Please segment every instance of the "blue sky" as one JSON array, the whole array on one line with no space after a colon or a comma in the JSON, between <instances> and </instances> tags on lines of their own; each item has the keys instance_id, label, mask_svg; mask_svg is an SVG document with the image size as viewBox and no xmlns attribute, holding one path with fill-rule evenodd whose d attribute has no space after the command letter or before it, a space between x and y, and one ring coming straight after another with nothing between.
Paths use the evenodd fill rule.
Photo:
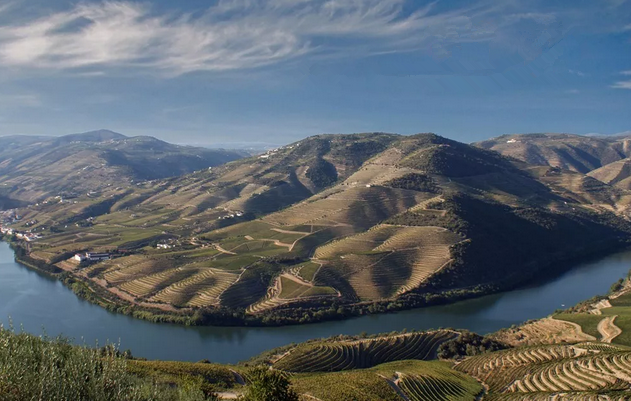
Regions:
<instances>
[{"instance_id":1,"label":"blue sky","mask_svg":"<svg viewBox=\"0 0 631 401\"><path fill-rule=\"evenodd\" d=\"M283 144L312 134L381 131L408 134L431 131L466 143L507 133L557 132L614 134L631 130L631 0L569 1L506 0L498 1L332 0L262 0L112 1L4 0L0 2L0 135L24 134L55 135L107 128L129 135L152 135L172 142L202 144L257 141Z\"/></svg>"}]
</instances>

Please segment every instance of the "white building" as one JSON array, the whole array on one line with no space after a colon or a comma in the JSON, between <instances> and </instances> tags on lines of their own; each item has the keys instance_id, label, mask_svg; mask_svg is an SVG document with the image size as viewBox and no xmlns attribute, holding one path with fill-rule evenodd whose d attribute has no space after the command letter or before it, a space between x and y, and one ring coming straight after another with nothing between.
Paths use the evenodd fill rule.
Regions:
<instances>
[{"instance_id":1,"label":"white building","mask_svg":"<svg viewBox=\"0 0 631 401\"><path fill-rule=\"evenodd\" d=\"M81 262L87 261L94 262L111 259L111 255L107 253L94 253L88 252L84 254L75 254L74 259L80 262Z\"/></svg>"}]
</instances>

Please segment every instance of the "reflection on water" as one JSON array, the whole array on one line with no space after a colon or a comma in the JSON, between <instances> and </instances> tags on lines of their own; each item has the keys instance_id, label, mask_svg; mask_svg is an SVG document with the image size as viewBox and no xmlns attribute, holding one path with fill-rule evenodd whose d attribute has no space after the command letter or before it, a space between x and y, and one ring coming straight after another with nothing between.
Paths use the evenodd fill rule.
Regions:
<instances>
[{"instance_id":1,"label":"reflection on water","mask_svg":"<svg viewBox=\"0 0 631 401\"><path fill-rule=\"evenodd\" d=\"M134 355L154 359L195 361L203 359L225 363L232 363L250 358L268 349L296 342L342 334L375 333L406 329L426 329L444 327L463 328L482 333L487 333L532 319L546 316L564 305L569 306L598 294L605 293L613 282L626 275L631 265L631 250L577 266L573 270L550 281L507 293L493 295L449 305L317 324L276 328L222 327L185 327L167 324L155 324L112 313L79 299L59 282L40 275L14 262L12 252L6 243L0 243L0 321L7 322L10 315L16 327L22 325L25 330L40 335L43 329L51 336L62 334L72 338L77 342L90 344L110 342L120 343L122 349L131 349Z\"/></svg>"}]
</instances>

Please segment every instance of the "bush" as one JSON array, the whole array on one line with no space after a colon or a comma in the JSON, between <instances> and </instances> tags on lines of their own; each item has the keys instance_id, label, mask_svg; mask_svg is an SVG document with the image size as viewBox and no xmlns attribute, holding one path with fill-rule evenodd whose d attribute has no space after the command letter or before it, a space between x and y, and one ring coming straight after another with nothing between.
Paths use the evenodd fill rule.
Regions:
<instances>
[{"instance_id":1,"label":"bush","mask_svg":"<svg viewBox=\"0 0 631 401\"><path fill-rule=\"evenodd\" d=\"M433 193L438 194L442 193L442 190L432 178L426 175L417 173L410 173L401 177L393 179L384 183L383 186L397 188L412 190L416 191Z\"/></svg>"},{"instance_id":2,"label":"bush","mask_svg":"<svg viewBox=\"0 0 631 401\"><path fill-rule=\"evenodd\" d=\"M4 401L44 400L51 401L158 401L203 401L216 398L214 396L206 397L196 382L184 383L177 388L160 387L151 382L142 380L126 371L126 360L121 357L115 347L96 349L71 345L68 340L61 338L51 339L44 337L38 337L23 333L18 334L0 327L0 399Z\"/></svg>"},{"instance_id":3,"label":"bush","mask_svg":"<svg viewBox=\"0 0 631 401\"><path fill-rule=\"evenodd\" d=\"M509 346L500 342L471 332L465 331L456 339L441 344L438 350L438 356L443 359L456 359L468 356L480 355L484 353L496 351L509 348Z\"/></svg>"},{"instance_id":4,"label":"bush","mask_svg":"<svg viewBox=\"0 0 631 401\"><path fill-rule=\"evenodd\" d=\"M240 400L245 401L299 401L298 395L294 390L290 388L290 383L285 374L278 371L270 370L264 366L260 366L249 371L247 378L249 383L244 395Z\"/></svg>"}]
</instances>

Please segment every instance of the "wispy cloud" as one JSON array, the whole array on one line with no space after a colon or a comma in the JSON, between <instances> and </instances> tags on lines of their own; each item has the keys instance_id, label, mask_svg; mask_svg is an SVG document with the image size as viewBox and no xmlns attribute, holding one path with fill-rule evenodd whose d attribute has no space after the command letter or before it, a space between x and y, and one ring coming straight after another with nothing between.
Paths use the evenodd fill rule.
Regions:
<instances>
[{"instance_id":1,"label":"wispy cloud","mask_svg":"<svg viewBox=\"0 0 631 401\"><path fill-rule=\"evenodd\" d=\"M4 107L16 106L25 107L38 107L42 105L42 100L40 96L36 94L4 94L0 93L0 105Z\"/></svg>"},{"instance_id":2,"label":"wispy cloud","mask_svg":"<svg viewBox=\"0 0 631 401\"><path fill-rule=\"evenodd\" d=\"M580 77L586 77L587 75L586 73L576 70L570 69L569 68L568 73L579 76Z\"/></svg>"},{"instance_id":3,"label":"wispy cloud","mask_svg":"<svg viewBox=\"0 0 631 401\"><path fill-rule=\"evenodd\" d=\"M482 6L439 12L435 2L411 12L407 6L414 3L402 0L221 0L200 14L156 14L148 4L124 1L86 3L33 20L0 26L0 65L7 67L22 67L54 70L71 69L82 71L98 68L100 73L104 67L152 69L165 74L178 75L194 71L221 71L260 67L308 55L343 56L405 51L429 47L436 53L453 44L497 40L505 28L531 20L546 37L532 37L531 43L520 44L519 54L540 55L540 47L556 43L560 33L548 28L557 23L553 14L516 13L509 15L498 13L498 6Z\"/></svg>"},{"instance_id":4,"label":"wispy cloud","mask_svg":"<svg viewBox=\"0 0 631 401\"><path fill-rule=\"evenodd\" d=\"M627 89L631 90L631 80L627 81L619 81L610 86L613 88L618 89Z\"/></svg>"},{"instance_id":5,"label":"wispy cloud","mask_svg":"<svg viewBox=\"0 0 631 401\"><path fill-rule=\"evenodd\" d=\"M630 89L631 91L631 80L625 80L623 81L619 81L610 86L612 87L610 88L621 89ZM626 76L631 75L631 70L627 70L625 71L621 71L620 74Z\"/></svg>"}]
</instances>

